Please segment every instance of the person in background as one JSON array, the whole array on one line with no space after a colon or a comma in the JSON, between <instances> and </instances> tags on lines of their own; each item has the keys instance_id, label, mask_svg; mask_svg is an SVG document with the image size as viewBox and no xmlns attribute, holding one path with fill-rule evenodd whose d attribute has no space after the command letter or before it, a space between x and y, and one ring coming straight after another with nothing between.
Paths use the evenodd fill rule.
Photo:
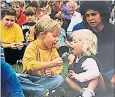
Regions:
<instances>
[{"instance_id":1,"label":"person in background","mask_svg":"<svg viewBox=\"0 0 115 97\"><path fill-rule=\"evenodd\" d=\"M10 2L12 9L13 7L16 11L16 23L20 25L20 26L26 22L26 18L23 12L24 12L25 8L25 1L23 0L24 1L20 0L22 1L17 0L19 1L12 1Z\"/></svg>"},{"instance_id":2,"label":"person in background","mask_svg":"<svg viewBox=\"0 0 115 97\"><path fill-rule=\"evenodd\" d=\"M21 43L25 40L24 39L23 35L22 30L18 24L16 22L15 24L16 12L13 8L9 8L7 9L3 9L1 13L1 22L0 20L1 28L1 37L2 45L4 49L5 59L6 62L12 64L10 65L16 64L17 60L21 58L20 54L21 52L22 46L23 48L23 43Z\"/></svg>"},{"instance_id":3,"label":"person in background","mask_svg":"<svg viewBox=\"0 0 115 97\"><path fill-rule=\"evenodd\" d=\"M1 51L0 55L1 54L0 58L1 62L1 97L24 97L24 96L20 83L18 78L17 77L15 72L10 65L10 63L9 65L6 61L5 63L4 51L2 45L1 45L1 49L0 47ZM0 39L0 45L1 43L1 41Z\"/></svg>"},{"instance_id":4,"label":"person in background","mask_svg":"<svg viewBox=\"0 0 115 97\"><path fill-rule=\"evenodd\" d=\"M81 13L77 12L77 3L75 1L70 1L66 3L66 6L69 7L71 9L72 18L71 18L71 21L67 29L67 36L68 36L68 40L70 40L71 41L71 37L70 36L71 36L73 28L77 24L82 22L82 16L81 16ZM69 38L70 37L70 38Z\"/></svg>"},{"instance_id":5,"label":"person in background","mask_svg":"<svg viewBox=\"0 0 115 97\"><path fill-rule=\"evenodd\" d=\"M1 10L5 8L8 8L9 6L7 2L5 1L0 1L0 4Z\"/></svg>"},{"instance_id":6,"label":"person in background","mask_svg":"<svg viewBox=\"0 0 115 97\"><path fill-rule=\"evenodd\" d=\"M64 46L72 47L71 46L71 45L69 41L67 39L65 30L62 28L61 31L61 35L60 33L58 43L59 47ZM65 19L64 15L61 11L59 12L55 15L54 19L55 21L56 19L57 23L58 21L61 26L64 24L65 20Z\"/></svg>"},{"instance_id":7,"label":"person in background","mask_svg":"<svg viewBox=\"0 0 115 97\"><path fill-rule=\"evenodd\" d=\"M23 61L23 73L25 73L21 76L19 76L20 81L22 86L22 88L26 96L27 97L31 96L34 97L38 96L36 97L48 96L49 92L58 87L64 82L64 78L60 75L62 72L63 65L62 67L63 60L60 58L58 53L56 49L56 45L58 41L58 37L61 31L61 27L58 22L50 18L44 17L37 21L36 25L34 26L35 28L37 38L36 40L31 42L27 47L24 54ZM23 76L26 74L28 76Z\"/></svg>"},{"instance_id":8,"label":"person in background","mask_svg":"<svg viewBox=\"0 0 115 97\"><path fill-rule=\"evenodd\" d=\"M39 1L35 1L35 0L34 1L32 0L28 6L26 7L32 7L36 13L35 16L36 14L36 18L37 20L37 16L38 18L41 12L40 11L40 5Z\"/></svg>"},{"instance_id":9,"label":"person in background","mask_svg":"<svg viewBox=\"0 0 115 97\"><path fill-rule=\"evenodd\" d=\"M69 64L69 77L66 77L66 81L70 87L74 89L80 93L80 96L78 97L91 97L95 96L95 92L96 88L100 82L102 83L99 86L103 86L103 87L101 87L101 89L103 88L104 90L104 85L104 81L100 72L99 67L100 64L99 63L96 59L95 56L97 53L97 38L95 34L90 30L86 29L82 29L80 30L74 31L72 35L72 52L74 56L73 58L71 55L73 61ZM100 79L101 77L101 80Z\"/></svg>"},{"instance_id":10,"label":"person in background","mask_svg":"<svg viewBox=\"0 0 115 97\"><path fill-rule=\"evenodd\" d=\"M68 7L64 5L61 7L61 12L64 14L65 20L64 24L62 26L63 29L67 32L67 29L71 21L72 16L71 11L72 10ZM67 33L65 34L67 35Z\"/></svg>"},{"instance_id":11,"label":"person in background","mask_svg":"<svg viewBox=\"0 0 115 97\"><path fill-rule=\"evenodd\" d=\"M35 10L31 7L27 7L25 10L24 15L25 13L26 19L26 23L24 23L21 27L23 31L24 39L26 41L24 41L27 46L28 42L29 41L27 41L29 36L31 27L35 25L36 23L36 14Z\"/></svg>"},{"instance_id":12,"label":"person in background","mask_svg":"<svg viewBox=\"0 0 115 97\"><path fill-rule=\"evenodd\" d=\"M106 87L109 91L111 90L109 86L110 86L110 83L112 79L112 76L114 79L114 30L115 32L114 25L110 23L109 22L110 14L110 10L107 5L105 1L84 1L81 6L80 9L80 11L83 16L84 20L83 19L84 23L84 27L89 29L93 31L95 33L98 38L98 53L100 53L96 55L97 59L99 60L102 65L103 69L103 75L105 79L105 82L107 86Z\"/></svg>"},{"instance_id":13,"label":"person in background","mask_svg":"<svg viewBox=\"0 0 115 97\"><path fill-rule=\"evenodd\" d=\"M30 29L36 24L36 13L34 9L32 8L34 7L28 7L24 10L26 11L24 13L26 17L26 21L21 27L23 32L24 38L24 42L23 40L24 45L22 49L22 53L23 52L21 56L23 56L26 48L28 44L29 44L28 39L30 33Z\"/></svg>"}]
</instances>

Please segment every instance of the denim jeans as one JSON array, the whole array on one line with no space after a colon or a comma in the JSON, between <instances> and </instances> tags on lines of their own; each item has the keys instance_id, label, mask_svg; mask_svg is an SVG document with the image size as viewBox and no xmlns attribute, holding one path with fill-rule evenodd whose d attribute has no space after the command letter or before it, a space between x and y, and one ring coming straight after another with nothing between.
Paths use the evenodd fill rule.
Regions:
<instances>
[{"instance_id":1,"label":"denim jeans","mask_svg":"<svg viewBox=\"0 0 115 97\"><path fill-rule=\"evenodd\" d=\"M49 91L50 90L54 89L58 87L64 82L64 78L60 75L56 75L51 77L44 76L40 77L42 76L37 76L31 75L33 76L18 76L19 79L23 90L26 97L42 97L44 94L45 93Z\"/></svg>"},{"instance_id":2,"label":"denim jeans","mask_svg":"<svg viewBox=\"0 0 115 97\"><path fill-rule=\"evenodd\" d=\"M115 69L111 69L111 70L105 73L103 73L103 76L104 78L106 91L111 90L110 86L110 82L114 74Z\"/></svg>"},{"instance_id":3,"label":"denim jeans","mask_svg":"<svg viewBox=\"0 0 115 97\"><path fill-rule=\"evenodd\" d=\"M115 69L111 69L111 70L105 73L105 74L109 80L109 82L112 78L115 72Z\"/></svg>"}]
</instances>

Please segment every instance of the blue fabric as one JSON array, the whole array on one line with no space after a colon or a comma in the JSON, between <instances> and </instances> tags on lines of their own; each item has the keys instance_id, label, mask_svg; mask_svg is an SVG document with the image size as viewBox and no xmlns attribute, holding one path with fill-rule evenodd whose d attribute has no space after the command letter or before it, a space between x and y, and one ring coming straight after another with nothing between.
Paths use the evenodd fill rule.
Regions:
<instances>
[{"instance_id":1,"label":"blue fabric","mask_svg":"<svg viewBox=\"0 0 115 97\"><path fill-rule=\"evenodd\" d=\"M14 70L13 70L11 66L2 59L1 60L1 97L24 97L24 94L23 94L19 80L16 75Z\"/></svg>"},{"instance_id":2,"label":"blue fabric","mask_svg":"<svg viewBox=\"0 0 115 97\"><path fill-rule=\"evenodd\" d=\"M37 76L31 75L33 76L19 76L19 79L21 83L22 87L23 90L26 97L32 96L33 97L42 97L44 94L45 93L49 91L50 90L54 89L58 87L64 82L64 78L60 75L56 75L51 77L44 76L40 77L42 76Z\"/></svg>"},{"instance_id":3,"label":"blue fabric","mask_svg":"<svg viewBox=\"0 0 115 97\"><path fill-rule=\"evenodd\" d=\"M115 70L115 69L113 69L105 73L106 76L109 80L109 82L112 78L114 74Z\"/></svg>"},{"instance_id":4,"label":"blue fabric","mask_svg":"<svg viewBox=\"0 0 115 97\"><path fill-rule=\"evenodd\" d=\"M72 31L83 29L84 29L83 24L83 22L79 23L74 26Z\"/></svg>"},{"instance_id":5,"label":"blue fabric","mask_svg":"<svg viewBox=\"0 0 115 97\"><path fill-rule=\"evenodd\" d=\"M1 51L0 56L1 54L0 58L1 56L1 59L5 60L4 54L4 50L2 46L1 40L0 39Z\"/></svg>"},{"instance_id":6,"label":"blue fabric","mask_svg":"<svg viewBox=\"0 0 115 97\"><path fill-rule=\"evenodd\" d=\"M59 36L59 40L58 41L59 47L64 46L66 46L64 39L66 38L66 33L64 29L62 27L61 32L61 34Z\"/></svg>"},{"instance_id":7,"label":"blue fabric","mask_svg":"<svg viewBox=\"0 0 115 97\"><path fill-rule=\"evenodd\" d=\"M74 26L72 31L81 30L79 29L84 29L83 22L79 23ZM72 41L72 37L68 35L67 34L67 39L68 41Z\"/></svg>"}]
</instances>

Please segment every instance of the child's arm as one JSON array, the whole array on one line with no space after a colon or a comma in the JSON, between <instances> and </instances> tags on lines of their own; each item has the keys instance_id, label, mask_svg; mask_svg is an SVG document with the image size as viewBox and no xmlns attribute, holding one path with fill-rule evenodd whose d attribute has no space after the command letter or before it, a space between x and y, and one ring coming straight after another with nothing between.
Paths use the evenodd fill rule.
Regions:
<instances>
[{"instance_id":1,"label":"child's arm","mask_svg":"<svg viewBox=\"0 0 115 97\"><path fill-rule=\"evenodd\" d=\"M94 79L98 77L100 73L96 62L94 59L90 58L89 58L85 60L81 67L81 69L82 67L85 72L80 73L75 75L75 79L76 79L81 82L89 81L90 80Z\"/></svg>"},{"instance_id":2,"label":"child's arm","mask_svg":"<svg viewBox=\"0 0 115 97\"><path fill-rule=\"evenodd\" d=\"M66 39L68 38L64 38L64 42L65 42L67 46L71 47L71 43Z\"/></svg>"},{"instance_id":3,"label":"child's arm","mask_svg":"<svg viewBox=\"0 0 115 97\"><path fill-rule=\"evenodd\" d=\"M88 84L88 87L87 88L93 91L95 91L96 88L98 84L98 78L92 80L90 80Z\"/></svg>"},{"instance_id":4,"label":"child's arm","mask_svg":"<svg viewBox=\"0 0 115 97\"><path fill-rule=\"evenodd\" d=\"M73 64L74 58L75 60L75 55L71 54L68 56L68 64Z\"/></svg>"},{"instance_id":5,"label":"child's arm","mask_svg":"<svg viewBox=\"0 0 115 97\"><path fill-rule=\"evenodd\" d=\"M78 91L79 92L80 92L82 88L80 86L70 79L71 78L66 77L66 79L65 80L70 87Z\"/></svg>"},{"instance_id":6,"label":"child's arm","mask_svg":"<svg viewBox=\"0 0 115 97\"><path fill-rule=\"evenodd\" d=\"M39 61L40 59L38 61L37 56L38 50L37 52L38 48L37 50L35 46L33 43L30 43L27 47L25 51L25 53L23 59L23 68L24 70L28 70L37 71L37 70L49 68L58 66L62 64L63 62L63 60L62 59L58 57L59 58L52 59L52 61L50 61L44 62L46 61L42 62L44 61L41 62Z\"/></svg>"},{"instance_id":7,"label":"child's arm","mask_svg":"<svg viewBox=\"0 0 115 97\"><path fill-rule=\"evenodd\" d=\"M17 43L2 43L3 48L6 48L17 49L17 45L16 47Z\"/></svg>"}]
</instances>

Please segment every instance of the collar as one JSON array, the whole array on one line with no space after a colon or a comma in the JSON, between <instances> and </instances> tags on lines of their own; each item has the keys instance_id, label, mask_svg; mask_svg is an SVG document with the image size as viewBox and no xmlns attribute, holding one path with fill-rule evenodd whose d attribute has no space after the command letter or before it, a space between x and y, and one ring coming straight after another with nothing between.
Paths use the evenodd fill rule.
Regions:
<instances>
[{"instance_id":1,"label":"collar","mask_svg":"<svg viewBox=\"0 0 115 97\"><path fill-rule=\"evenodd\" d=\"M76 10L73 15L73 16L77 16L78 12Z\"/></svg>"},{"instance_id":2,"label":"collar","mask_svg":"<svg viewBox=\"0 0 115 97\"><path fill-rule=\"evenodd\" d=\"M37 42L37 46L42 49L44 50L48 50L47 46L39 39L37 39L36 42Z\"/></svg>"}]
</instances>

